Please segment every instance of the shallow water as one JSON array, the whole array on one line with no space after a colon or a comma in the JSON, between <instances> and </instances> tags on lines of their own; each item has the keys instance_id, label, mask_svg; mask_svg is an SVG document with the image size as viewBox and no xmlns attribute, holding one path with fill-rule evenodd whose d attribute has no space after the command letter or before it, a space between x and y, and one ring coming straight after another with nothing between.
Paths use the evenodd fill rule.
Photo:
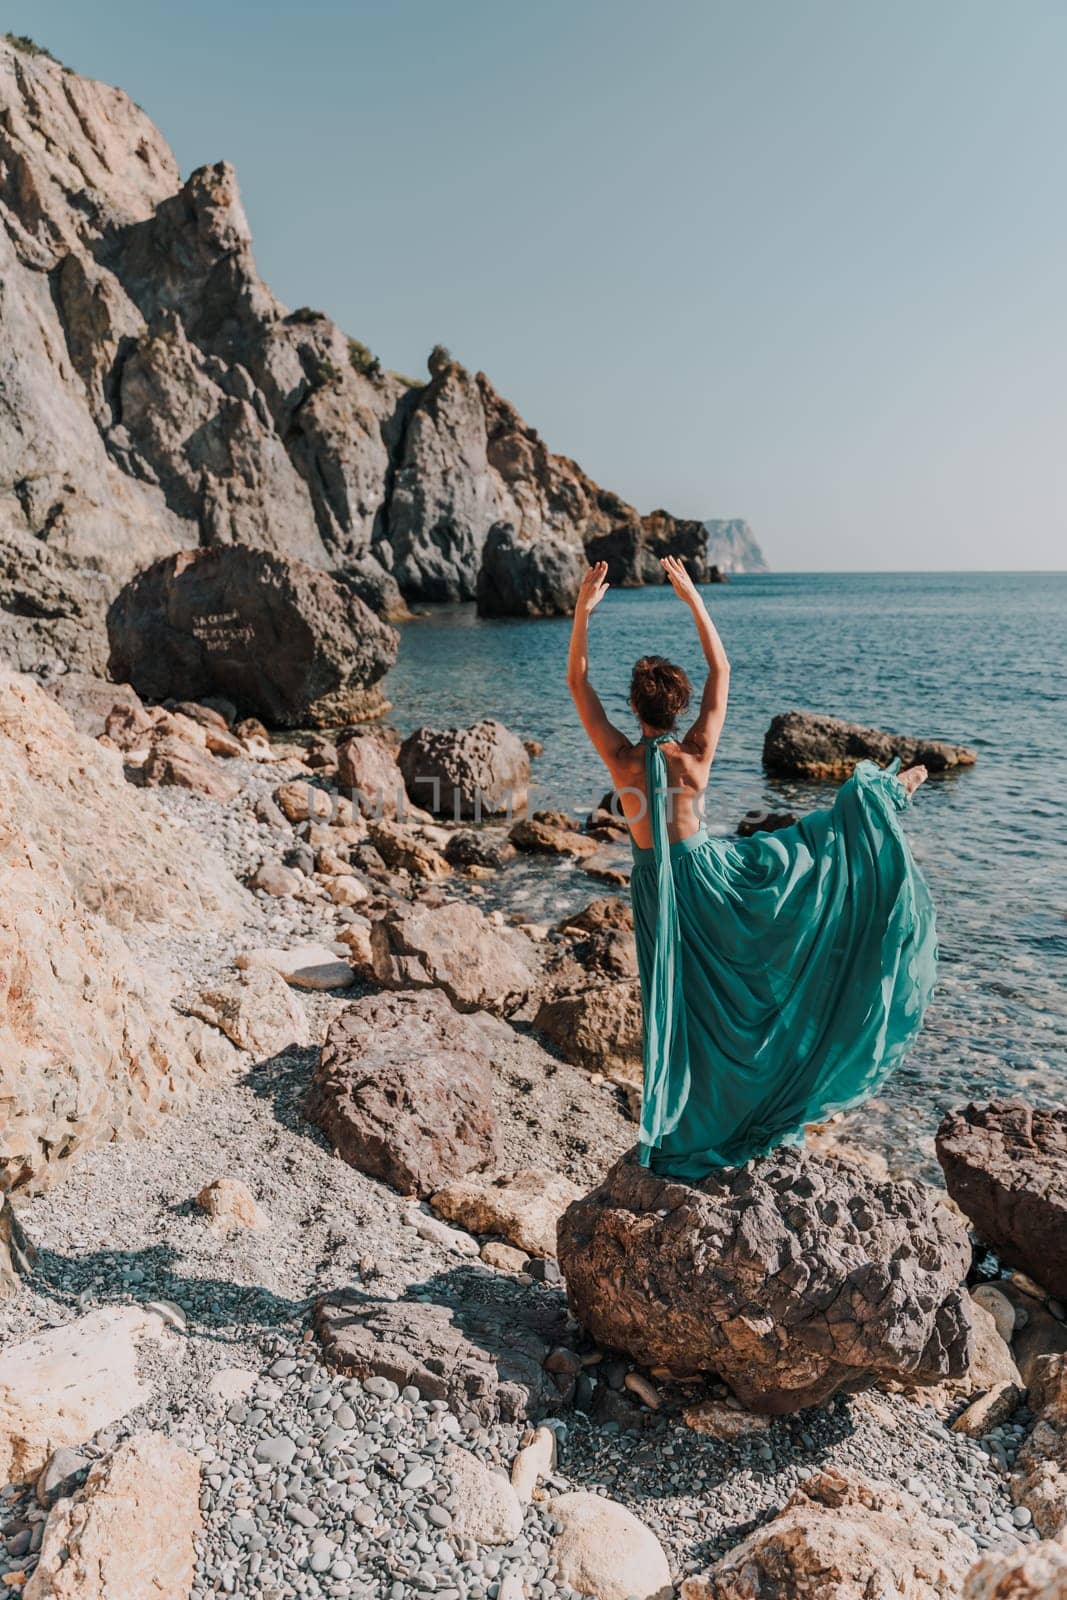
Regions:
<instances>
[{"instance_id":1,"label":"shallow water","mask_svg":"<svg viewBox=\"0 0 1067 1600\"><path fill-rule=\"evenodd\" d=\"M909 835L937 902L942 960L939 988L920 1041L879 1097L850 1118L851 1127L901 1165L928 1154L939 1114L954 1103L1009 1090L1046 1103L1062 1102L1067 1084L1067 750L1067 574L781 575L749 576L705 591L733 667L730 713L709 788L707 821L711 831L732 833L742 813L755 805L806 810L829 802L832 787L771 781L761 772L761 741L773 714L793 708L820 710L857 721L973 745L979 753L978 766L930 780L907 817ZM563 681L570 621L480 620L471 607L451 607L405 624L399 661L387 683L398 727L463 725L490 714L546 747L535 766L536 804L584 813L606 787L606 775L580 728ZM656 651L682 662L700 687L702 663L689 615L668 589L611 592L590 625L592 679L620 728L633 727L625 702L629 668L637 655ZM497 901L546 921L601 890L565 865L526 862L501 875Z\"/></svg>"}]
</instances>

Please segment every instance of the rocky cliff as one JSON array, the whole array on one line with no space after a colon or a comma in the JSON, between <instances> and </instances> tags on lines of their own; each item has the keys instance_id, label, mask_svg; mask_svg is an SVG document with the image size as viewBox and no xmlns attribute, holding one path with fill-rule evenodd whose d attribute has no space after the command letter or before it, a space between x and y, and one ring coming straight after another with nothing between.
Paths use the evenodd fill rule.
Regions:
<instances>
[{"instance_id":1,"label":"rocky cliff","mask_svg":"<svg viewBox=\"0 0 1067 1600\"><path fill-rule=\"evenodd\" d=\"M706 547L707 560L718 567L723 574L762 573L769 570L768 563L748 523L741 519L709 519L702 524L707 536Z\"/></svg>"},{"instance_id":2,"label":"rocky cliff","mask_svg":"<svg viewBox=\"0 0 1067 1600\"><path fill-rule=\"evenodd\" d=\"M178 549L238 542L302 560L339 574L380 612L397 612L404 596L443 600L475 597L487 533L495 524L509 524L520 544L559 543L608 555L616 584L659 580L654 556L661 546L687 550L696 576L707 575L702 527L658 513L646 518L549 449L481 373L474 376L438 346L423 386L398 378L321 312L281 306L258 274L234 172L225 162L196 170L184 183L162 135L122 91L85 79L23 43L0 42L0 651L18 668L55 671L72 662L101 669L107 656L102 624L106 604L135 572ZM507 586L490 585L492 608L508 606Z\"/></svg>"}]
</instances>

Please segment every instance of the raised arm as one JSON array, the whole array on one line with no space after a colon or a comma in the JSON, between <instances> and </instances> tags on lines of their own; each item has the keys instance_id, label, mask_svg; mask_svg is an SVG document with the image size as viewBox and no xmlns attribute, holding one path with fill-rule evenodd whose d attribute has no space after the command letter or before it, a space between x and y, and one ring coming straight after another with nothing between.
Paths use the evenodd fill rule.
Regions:
<instances>
[{"instance_id":1,"label":"raised arm","mask_svg":"<svg viewBox=\"0 0 1067 1600\"><path fill-rule=\"evenodd\" d=\"M660 562L675 591L691 611L708 668L708 672L697 717L682 742L682 748L710 767L726 717L729 686L730 666L722 641L699 592L681 560L675 557L667 557Z\"/></svg>"},{"instance_id":2,"label":"raised arm","mask_svg":"<svg viewBox=\"0 0 1067 1600\"><path fill-rule=\"evenodd\" d=\"M619 755L631 747L630 740L610 722L597 694L590 683L588 673L588 629L589 617L607 591L607 562L599 562L589 569L583 579L576 604L568 658L567 683L584 728L601 758L610 769Z\"/></svg>"}]
</instances>

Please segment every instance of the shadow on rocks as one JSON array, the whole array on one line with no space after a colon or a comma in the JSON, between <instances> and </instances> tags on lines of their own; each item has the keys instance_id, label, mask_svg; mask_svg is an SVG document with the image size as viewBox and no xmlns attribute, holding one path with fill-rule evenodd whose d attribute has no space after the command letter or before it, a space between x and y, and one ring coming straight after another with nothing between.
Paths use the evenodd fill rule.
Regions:
<instances>
[{"instance_id":1,"label":"shadow on rocks","mask_svg":"<svg viewBox=\"0 0 1067 1600\"><path fill-rule=\"evenodd\" d=\"M259 1285L242 1285L223 1279L188 1276L175 1269L179 1253L167 1244L136 1250L98 1250L71 1257L45 1247L38 1247L33 1283L35 1294L81 1312L99 1305L167 1301L181 1308L190 1334L226 1343L239 1340L248 1331L277 1327L306 1316L309 1303L284 1297Z\"/></svg>"},{"instance_id":2,"label":"shadow on rocks","mask_svg":"<svg viewBox=\"0 0 1067 1600\"><path fill-rule=\"evenodd\" d=\"M306 1118L304 1105L320 1053L318 1044L307 1047L293 1047L256 1063L247 1071L242 1080L257 1097L271 1102L276 1119L287 1128L305 1135L325 1149L329 1148L328 1139Z\"/></svg>"}]
</instances>

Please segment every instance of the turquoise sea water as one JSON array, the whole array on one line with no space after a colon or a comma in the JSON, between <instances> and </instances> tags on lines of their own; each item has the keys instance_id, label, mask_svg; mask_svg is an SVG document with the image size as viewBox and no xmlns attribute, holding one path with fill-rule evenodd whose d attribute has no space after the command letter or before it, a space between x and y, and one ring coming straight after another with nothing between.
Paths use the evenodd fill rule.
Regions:
<instances>
[{"instance_id":1,"label":"turquoise sea water","mask_svg":"<svg viewBox=\"0 0 1067 1600\"><path fill-rule=\"evenodd\" d=\"M909 835L937 902L942 961L939 989L922 1039L886 1090L852 1119L858 1131L902 1166L928 1150L939 1113L953 1103L1009 1090L1054 1104L1067 1095L1067 574L779 574L739 578L704 591L732 659L731 709L709 788L707 821L712 831L732 833L741 814L755 805L804 810L829 802L832 787L771 781L761 772L761 740L774 713L794 708L819 710L864 723L971 744L978 750L978 765L928 782L908 816ZM387 682L398 727L461 725L490 714L546 746L535 766L538 804L584 813L606 787L606 776L581 731L563 681L570 620L479 620L471 607L450 607L404 624L399 662ZM702 664L689 614L668 589L611 592L591 621L592 679L621 728L633 726L626 704L629 668L640 653L665 653L685 666L699 688ZM578 872L528 861L507 872L493 888L498 902L545 921L600 890Z\"/></svg>"}]
</instances>

